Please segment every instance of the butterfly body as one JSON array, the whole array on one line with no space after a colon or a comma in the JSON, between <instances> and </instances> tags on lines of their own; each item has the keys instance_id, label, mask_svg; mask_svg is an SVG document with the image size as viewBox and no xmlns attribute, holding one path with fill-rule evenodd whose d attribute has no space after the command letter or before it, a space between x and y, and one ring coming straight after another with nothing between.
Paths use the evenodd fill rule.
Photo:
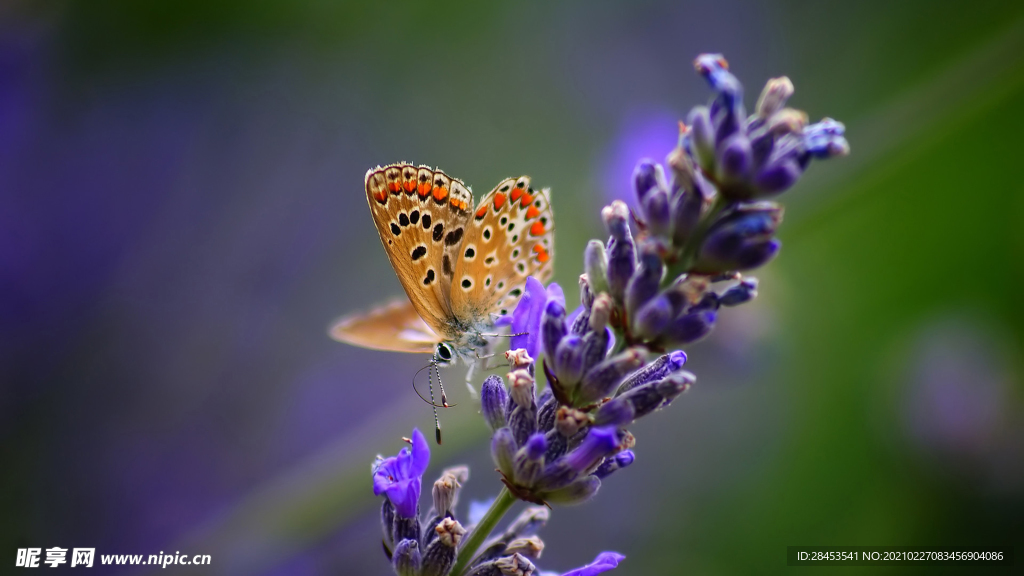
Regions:
<instances>
[{"instance_id":1,"label":"butterfly body","mask_svg":"<svg viewBox=\"0 0 1024 576\"><path fill-rule=\"evenodd\" d=\"M472 191L461 181L430 167L400 163L369 169L364 180L367 203L382 244L409 300L404 303L392 303L366 313L342 318L331 328L331 336L340 341L373 349L434 354L435 361L442 362L474 358L487 349L495 318L508 313L521 295L526 278L532 275L546 283L553 270L553 219L546 192L532 190L528 176L503 180L474 206Z\"/></svg>"}]
</instances>

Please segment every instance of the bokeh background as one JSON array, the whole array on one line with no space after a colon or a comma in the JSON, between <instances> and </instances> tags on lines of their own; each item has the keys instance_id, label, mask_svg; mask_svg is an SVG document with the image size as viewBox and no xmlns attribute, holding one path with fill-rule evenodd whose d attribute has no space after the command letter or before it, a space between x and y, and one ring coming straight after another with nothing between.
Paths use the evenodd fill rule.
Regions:
<instances>
[{"instance_id":1,"label":"bokeh background","mask_svg":"<svg viewBox=\"0 0 1024 576\"><path fill-rule=\"evenodd\" d=\"M798 89L791 105L845 121L853 155L814 166L788 195L782 254L764 270L757 303L726 312L713 337L687 350L699 383L674 406L637 426L638 458L631 470L610 477L593 503L556 511L545 532L544 569L567 570L608 549L627 553L623 575L784 573L786 545L1009 544L1024 552L1024 202L1024 5L1019 2L636 1L632 2L388 2L222 0L45 2L23 0L0 3L0 564L12 566L16 547L97 547L97 554L211 553L214 565L166 572L241 575L387 574L368 469L375 453L393 453L413 426L430 429L430 414L408 385L425 358L360 350L330 341L324 331L333 318L402 292L377 239L362 196L362 174L373 165L403 160L437 165L484 192L507 175L531 174L535 185L550 186L558 224L556 277L572 296L586 240L602 235L598 209L612 197L627 195L630 170L641 156L663 157L674 144L677 120L710 94L690 65L698 52L723 51L746 88L749 107L766 78L787 74ZM434 450L428 480L449 464L469 463L473 470L463 502L492 495L500 488L486 449L487 432L453 371L450 395L466 404L444 413L448 443Z\"/></svg>"}]
</instances>

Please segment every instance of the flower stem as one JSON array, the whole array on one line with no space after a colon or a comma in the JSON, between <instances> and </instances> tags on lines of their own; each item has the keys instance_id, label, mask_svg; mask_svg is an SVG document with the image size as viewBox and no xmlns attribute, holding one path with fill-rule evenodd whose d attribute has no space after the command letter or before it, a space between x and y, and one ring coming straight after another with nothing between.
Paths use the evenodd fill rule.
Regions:
<instances>
[{"instance_id":1,"label":"flower stem","mask_svg":"<svg viewBox=\"0 0 1024 576\"><path fill-rule=\"evenodd\" d=\"M478 549L484 542L498 523L516 501L516 499L504 485L498 495L484 516L474 529L460 549L455 564L450 573L453 576L460 576L468 570L470 563L475 556Z\"/></svg>"}]
</instances>

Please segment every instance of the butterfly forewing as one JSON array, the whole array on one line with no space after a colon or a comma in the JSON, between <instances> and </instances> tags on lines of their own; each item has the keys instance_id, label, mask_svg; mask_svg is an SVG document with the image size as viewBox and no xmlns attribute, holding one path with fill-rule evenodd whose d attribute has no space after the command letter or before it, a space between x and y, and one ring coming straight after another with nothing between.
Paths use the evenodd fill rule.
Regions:
<instances>
[{"instance_id":1,"label":"butterfly forewing","mask_svg":"<svg viewBox=\"0 0 1024 576\"><path fill-rule=\"evenodd\" d=\"M485 196L476 207L463 239L454 273L451 297L451 309L456 316L464 318L485 318L491 314L505 314L516 302L521 294L527 277L532 275L545 283L550 279L553 269L553 218L546 192L532 190L528 176L515 179L506 179Z\"/></svg>"},{"instance_id":2,"label":"butterfly forewing","mask_svg":"<svg viewBox=\"0 0 1024 576\"><path fill-rule=\"evenodd\" d=\"M462 183L438 170L402 163L369 170L366 175L365 188L372 217L388 257L413 307L431 329L443 339L453 339L453 310L451 306L452 278L455 272L457 251L470 218L472 195Z\"/></svg>"}]
</instances>

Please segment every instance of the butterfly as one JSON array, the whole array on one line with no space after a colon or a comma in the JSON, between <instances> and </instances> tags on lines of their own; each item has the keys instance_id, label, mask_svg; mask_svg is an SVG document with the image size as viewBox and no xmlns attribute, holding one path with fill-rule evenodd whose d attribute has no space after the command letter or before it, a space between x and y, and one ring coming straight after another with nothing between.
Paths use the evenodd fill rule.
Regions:
<instances>
[{"instance_id":1,"label":"butterfly","mask_svg":"<svg viewBox=\"0 0 1024 576\"><path fill-rule=\"evenodd\" d=\"M497 317L508 313L521 295L527 277L533 276L546 283L553 273L553 218L546 190L534 191L527 176L504 179L474 206L472 191L460 180L427 166L398 163L368 170L364 180L367 203L383 247L409 299L393 302L364 313L340 318L329 331L337 341L378 350L433 354L433 363L448 364L460 358L468 362L488 345L487 336Z\"/></svg>"}]
</instances>

